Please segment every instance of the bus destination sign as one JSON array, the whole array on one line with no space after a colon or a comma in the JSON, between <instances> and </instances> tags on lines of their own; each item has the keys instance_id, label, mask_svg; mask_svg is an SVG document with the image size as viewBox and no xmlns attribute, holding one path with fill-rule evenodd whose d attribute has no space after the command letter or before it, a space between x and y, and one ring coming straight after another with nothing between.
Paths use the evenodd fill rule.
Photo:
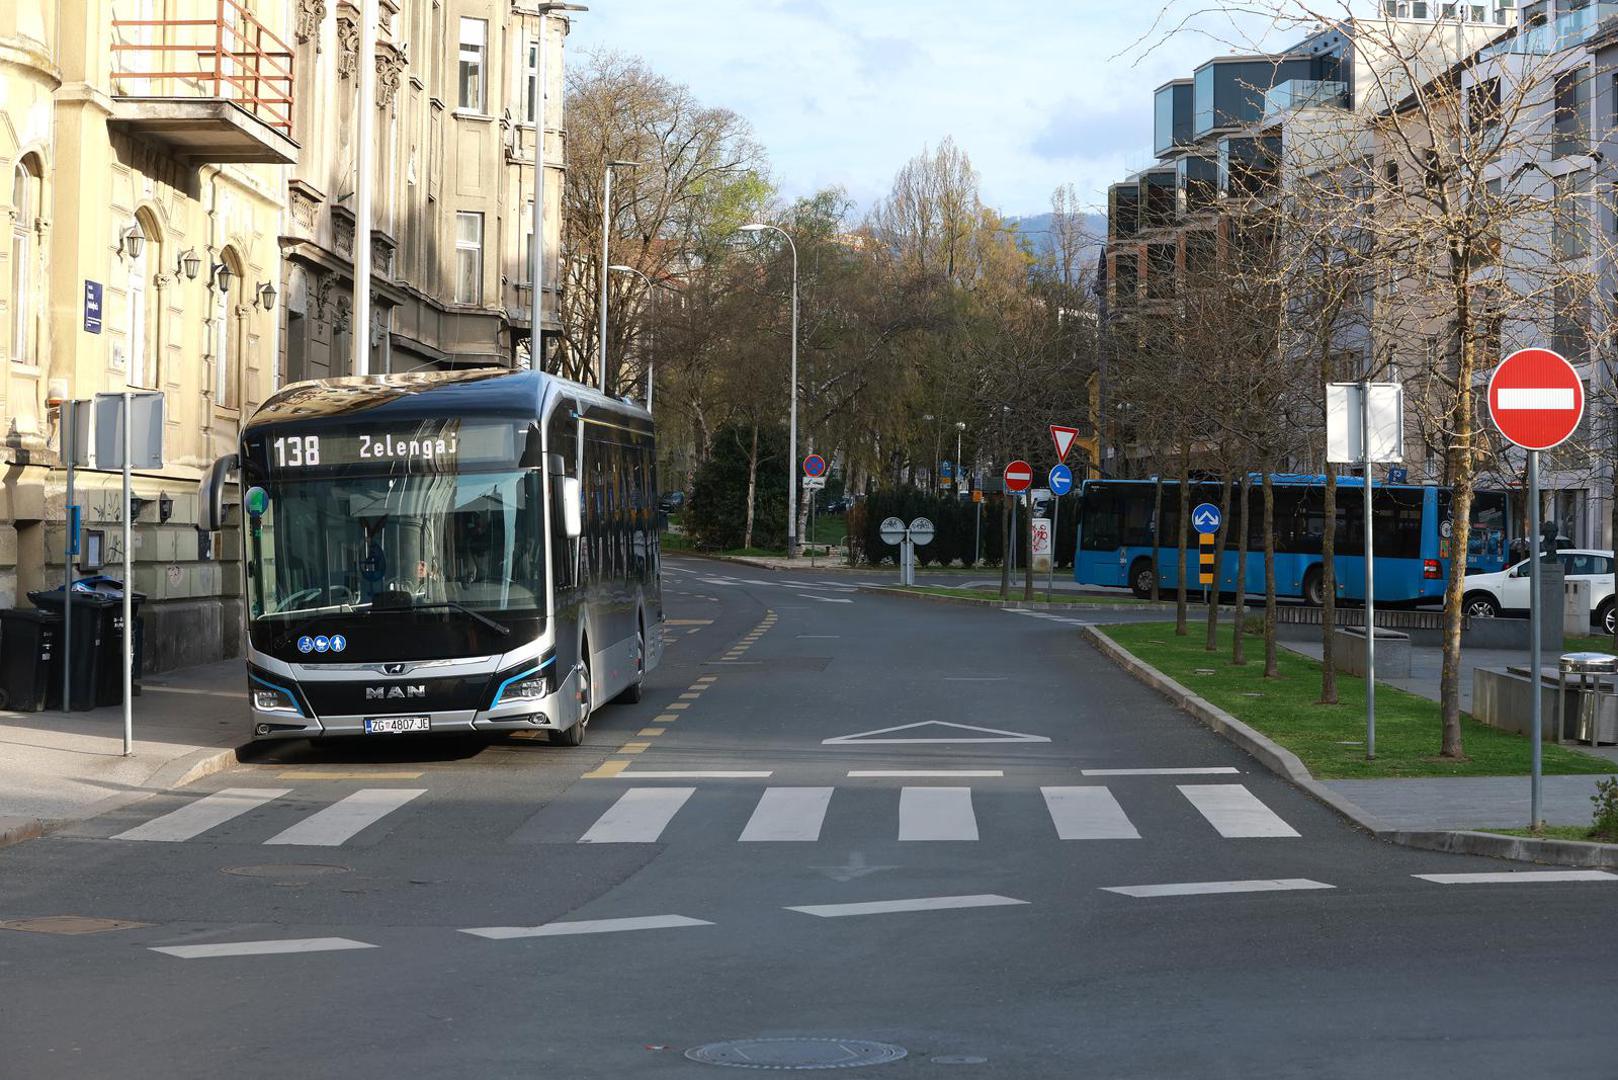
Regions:
<instances>
[{"instance_id":1,"label":"bus destination sign","mask_svg":"<svg viewBox=\"0 0 1618 1080\"><path fill-rule=\"evenodd\" d=\"M368 431L325 431L318 433L277 435L264 441L269 467L280 472L326 467L380 466L384 471L453 471L456 467L513 463L517 456L515 426L509 423L466 423L449 420L427 420L409 426Z\"/></svg>"}]
</instances>

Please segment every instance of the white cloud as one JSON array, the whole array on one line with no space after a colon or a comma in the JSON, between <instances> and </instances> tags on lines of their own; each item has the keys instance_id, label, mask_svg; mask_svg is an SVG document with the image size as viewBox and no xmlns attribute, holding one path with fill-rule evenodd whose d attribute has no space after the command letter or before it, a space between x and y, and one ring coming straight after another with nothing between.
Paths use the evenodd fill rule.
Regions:
<instances>
[{"instance_id":1,"label":"white cloud","mask_svg":"<svg viewBox=\"0 0 1618 1080\"><path fill-rule=\"evenodd\" d=\"M692 87L701 100L730 108L751 120L786 195L801 194L827 184L841 184L862 204L879 198L904 160L948 134L968 151L980 173L985 201L1011 214L1040 213L1053 187L1072 181L1088 203L1102 205L1106 186L1150 158L1151 91L1164 80L1184 75L1223 46L1198 35L1179 36L1145 53L1125 56L1156 23L1156 5L1006 0L992 7L960 0L871 0L827 5L816 0L717 0L677 5L661 0L600 0L575 19L569 50L604 48L640 55L658 72Z\"/></svg>"}]
</instances>

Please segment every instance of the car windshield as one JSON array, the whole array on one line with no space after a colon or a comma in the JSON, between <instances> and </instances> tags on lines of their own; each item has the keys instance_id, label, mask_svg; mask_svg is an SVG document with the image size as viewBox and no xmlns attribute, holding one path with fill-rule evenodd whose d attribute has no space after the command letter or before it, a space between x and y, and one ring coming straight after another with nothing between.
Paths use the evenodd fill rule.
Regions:
<instances>
[{"instance_id":1,"label":"car windshield","mask_svg":"<svg viewBox=\"0 0 1618 1080\"><path fill-rule=\"evenodd\" d=\"M266 491L264 512L249 523L249 586L251 615L254 619L305 616L319 612L454 603L476 611L517 612L543 608L544 549L540 473L528 471L282 481Z\"/></svg>"}]
</instances>

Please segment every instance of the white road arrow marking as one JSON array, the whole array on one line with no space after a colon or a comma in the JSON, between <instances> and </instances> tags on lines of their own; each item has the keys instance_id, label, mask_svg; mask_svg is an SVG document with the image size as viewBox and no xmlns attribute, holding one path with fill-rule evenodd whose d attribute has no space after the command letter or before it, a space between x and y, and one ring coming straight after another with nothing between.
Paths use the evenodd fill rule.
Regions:
<instances>
[{"instance_id":1,"label":"white road arrow marking","mask_svg":"<svg viewBox=\"0 0 1618 1080\"><path fill-rule=\"evenodd\" d=\"M916 723L824 739L822 745L920 743L976 743L980 742L1011 743L1048 743L1052 741L1047 737L941 721L925 721ZM907 737L885 738L875 737L927 727L941 727L975 734L960 736L938 737Z\"/></svg>"}]
</instances>

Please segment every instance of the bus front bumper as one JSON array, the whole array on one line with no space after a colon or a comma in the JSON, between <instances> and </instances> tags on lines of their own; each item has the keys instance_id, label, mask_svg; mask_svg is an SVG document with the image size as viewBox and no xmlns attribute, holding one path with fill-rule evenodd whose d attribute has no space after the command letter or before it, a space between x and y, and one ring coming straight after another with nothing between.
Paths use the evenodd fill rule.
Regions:
<instances>
[{"instance_id":1,"label":"bus front bumper","mask_svg":"<svg viewBox=\"0 0 1618 1080\"><path fill-rule=\"evenodd\" d=\"M396 733L402 726L404 733L461 733L565 730L578 720L579 710L577 680L571 674L556 690L540 699L505 703L488 710L452 710L311 717L279 710L251 709L251 729L255 740L339 737Z\"/></svg>"}]
</instances>

